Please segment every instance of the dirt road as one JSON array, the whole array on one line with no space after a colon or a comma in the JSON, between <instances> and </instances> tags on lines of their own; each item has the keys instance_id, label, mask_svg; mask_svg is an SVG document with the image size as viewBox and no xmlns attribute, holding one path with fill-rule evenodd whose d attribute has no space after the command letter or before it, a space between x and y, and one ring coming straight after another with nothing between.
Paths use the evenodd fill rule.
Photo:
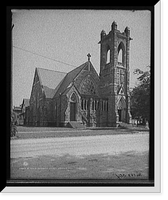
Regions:
<instances>
[{"instance_id":1,"label":"dirt road","mask_svg":"<svg viewBox=\"0 0 168 200\"><path fill-rule=\"evenodd\" d=\"M11 140L11 178L24 179L90 179L137 179L148 179L148 155L149 145L148 141L149 133L138 133L136 134L129 134L89 136L74 137L52 138L28 139L23 139Z\"/></svg>"},{"instance_id":2,"label":"dirt road","mask_svg":"<svg viewBox=\"0 0 168 200\"><path fill-rule=\"evenodd\" d=\"M42 155L61 155L65 154L76 155L86 155L104 153L111 155L118 153L130 151L139 151L137 152L146 151L149 149L149 144L148 140L149 134L139 133L140 134L115 135L111 135L91 136L77 137L55 138L47 138L33 139L15 140L11 140L11 158L26 157L30 157Z\"/></svg>"}]
</instances>

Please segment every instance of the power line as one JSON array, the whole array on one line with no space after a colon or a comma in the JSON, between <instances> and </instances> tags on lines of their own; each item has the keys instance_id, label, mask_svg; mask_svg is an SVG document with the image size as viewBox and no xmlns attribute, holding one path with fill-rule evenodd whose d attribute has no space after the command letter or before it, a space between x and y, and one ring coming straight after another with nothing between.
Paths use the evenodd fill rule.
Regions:
<instances>
[{"instance_id":1,"label":"power line","mask_svg":"<svg viewBox=\"0 0 168 200\"><path fill-rule=\"evenodd\" d=\"M75 67L78 67L64 62L62 61L47 57L48 56L44 56L34 52L21 48L13 45L14 48L19 49L26 52L39 56L53 61L56 62L58 62L69 66L77 68Z\"/></svg>"}]
</instances>

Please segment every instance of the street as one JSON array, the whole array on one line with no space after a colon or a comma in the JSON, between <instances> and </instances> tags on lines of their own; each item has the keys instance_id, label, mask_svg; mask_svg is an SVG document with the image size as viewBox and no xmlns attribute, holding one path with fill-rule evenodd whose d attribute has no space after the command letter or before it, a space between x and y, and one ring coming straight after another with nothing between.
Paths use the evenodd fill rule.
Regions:
<instances>
[{"instance_id":1,"label":"street","mask_svg":"<svg viewBox=\"0 0 168 200\"><path fill-rule=\"evenodd\" d=\"M149 133L140 132L142 133L131 134L88 136L76 137L54 138L27 139L11 140L11 173L12 177L17 178L87 178L117 178L119 173L124 172L123 178L128 178L128 176L132 178L147 178L148 168Z\"/></svg>"},{"instance_id":2,"label":"street","mask_svg":"<svg viewBox=\"0 0 168 200\"><path fill-rule=\"evenodd\" d=\"M11 141L11 158L26 157L31 157L41 155L64 155L62 154L80 155L84 154L88 155L93 154L106 153L110 155L123 152L132 151L136 151L140 152L147 151L149 147L148 139L149 135L144 133L125 135L115 135L89 136L65 138L44 138L36 139L14 140Z\"/></svg>"}]
</instances>

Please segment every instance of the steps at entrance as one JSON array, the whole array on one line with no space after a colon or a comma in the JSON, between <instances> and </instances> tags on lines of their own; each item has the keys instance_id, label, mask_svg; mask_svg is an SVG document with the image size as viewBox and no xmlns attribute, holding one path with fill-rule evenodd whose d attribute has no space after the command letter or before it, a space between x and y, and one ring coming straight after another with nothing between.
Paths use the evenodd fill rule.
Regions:
<instances>
[{"instance_id":1,"label":"steps at entrance","mask_svg":"<svg viewBox=\"0 0 168 200\"><path fill-rule=\"evenodd\" d=\"M71 121L69 122L68 122L67 126L72 128L79 129L85 129L86 128L85 125L82 124L82 123L75 121Z\"/></svg>"},{"instance_id":2,"label":"steps at entrance","mask_svg":"<svg viewBox=\"0 0 168 200\"><path fill-rule=\"evenodd\" d=\"M118 125L119 128L123 128L127 129L128 128L132 128L132 124L125 123L123 122L119 122Z\"/></svg>"}]
</instances>

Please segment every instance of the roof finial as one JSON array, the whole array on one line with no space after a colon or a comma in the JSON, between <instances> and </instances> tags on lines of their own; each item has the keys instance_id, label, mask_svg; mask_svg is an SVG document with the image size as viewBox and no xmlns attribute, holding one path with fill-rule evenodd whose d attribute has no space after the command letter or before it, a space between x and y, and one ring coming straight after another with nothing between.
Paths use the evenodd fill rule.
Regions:
<instances>
[{"instance_id":1,"label":"roof finial","mask_svg":"<svg viewBox=\"0 0 168 200\"><path fill-rule=\"evenodd\" d=\"M113 30L117 30L117 24L114 20L111 26L112 31Z\"/></svg>"},{"instance_id":2,"label":"roof finial","mask_svg":"<svg viewBox=\"0 0 168 200\"><path fill-rule=\"evenodd\" d=\"M87 54L88 58L88 61L90 61L91 54L89 53Z\"/></svg>"}]
</instances>

